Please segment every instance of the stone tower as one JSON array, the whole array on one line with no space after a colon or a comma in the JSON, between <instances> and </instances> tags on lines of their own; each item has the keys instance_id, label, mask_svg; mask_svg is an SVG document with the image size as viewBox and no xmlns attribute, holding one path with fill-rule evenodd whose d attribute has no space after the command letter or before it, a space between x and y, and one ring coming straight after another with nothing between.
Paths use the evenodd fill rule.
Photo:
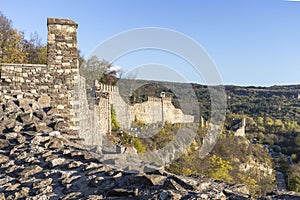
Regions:
<instances>
[{"instance_id":1,"label":"stone tower","mask_svg":"<svg viewBox=\"0 0 300 200\"><path fill-rule=\"evenodd\" d=\"M71 20L65 19L49 18L47 19L48 31L48 44L47 48L48 52L48 67L56 69L58 74L68 74L72 72L78 72L79 66L78 56L77 41L77 30L78 24Z\"/></svg>"},{"instance_id":2,"label":"stone tower","mask_svg":"<svg viewBox=\"0 0 300 200\"><path fill-rule=\"evenodd\" d=\"M78 24L71 20L65 19L51 18L47 18L48 34L48 44L47 48L48 54L48 68L51 73L51 77L53 85L60 85L60 88L54 88L54 94L57 95L52 103L53 106L56 106L58 113L62 114L62 116L66 116L65 120L67 123L65 127L68 127L72 130L76 129L76 123L74 119L76 118L74 110L74 102L76 102L73 92L75 86L78 80L79 76L79 64L77 44L77 30Z\"/></svg>"}]
</instances>

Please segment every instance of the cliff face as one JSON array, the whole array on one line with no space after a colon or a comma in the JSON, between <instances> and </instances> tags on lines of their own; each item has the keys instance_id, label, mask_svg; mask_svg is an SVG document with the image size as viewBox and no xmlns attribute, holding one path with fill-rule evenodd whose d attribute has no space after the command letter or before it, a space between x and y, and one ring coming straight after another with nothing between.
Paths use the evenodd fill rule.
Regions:
<instances>
[{"instance_id":1,"label":"cliff face","mask_svg":"<svg viewBox=\"0 0 300 200\"><path fill-rule=\"evenodd\" d=\"M77 134L63 134L58 131L64 123L64 118L55 112L55 108L49 107L41 100L18 98L8 95L0 98L0 173L0 199L113 199L250 199L247 187L206 178L200 175L179 176L168 173L163 170L151 169L144 173L130 170L124 171L99 162L97 154L87 151ZM264 199L282 199L282 197L290 199L299 199L300 197L294 194L285 193L281 194L274 192Z\"/></svg>"}]
</instances>

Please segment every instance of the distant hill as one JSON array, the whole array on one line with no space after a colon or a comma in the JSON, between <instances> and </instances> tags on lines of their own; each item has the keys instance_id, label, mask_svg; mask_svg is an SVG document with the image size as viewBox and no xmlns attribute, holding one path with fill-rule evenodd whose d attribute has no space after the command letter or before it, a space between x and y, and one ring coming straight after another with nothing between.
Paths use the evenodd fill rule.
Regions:
<instances>
[{"instance_id":1,"label":"distant hill","mask_svg":"<svg viewBox=\"0 0 300 200\"><path fill-rule=\"evenodd\" d=\"M296 120L300 124L299 114L300 116L300 85L294 85L274 86L268 87L244 86L225 85L225 89L227 97L228 111L229 114L233 114L246 115L252 118L265 117L270 117L274 119L279 119L283 121ZM192 88L197 98L199 105L200 113L204 118L209 119L210 115L210 104L211 104L208 86L199 84L177 83L155 81L135 80L133 84L140 87L137 88L131 98L131 103L134 103L146 101L148 96L154 96L159 97L161 92L165 92L167 96L172 96L174 106L180 108L179 98L184 102L191 100L187 98L185 98L190 96L190 89ZM189 111L185 114L195 114L195 107L191 107L190 109L185 109L184 112ZM176 92L173 91L169 88L176 88ZM179 91L180 97L174 93ZM195 106L193 103L189 106Z\"/></svg>"}]
</instances>

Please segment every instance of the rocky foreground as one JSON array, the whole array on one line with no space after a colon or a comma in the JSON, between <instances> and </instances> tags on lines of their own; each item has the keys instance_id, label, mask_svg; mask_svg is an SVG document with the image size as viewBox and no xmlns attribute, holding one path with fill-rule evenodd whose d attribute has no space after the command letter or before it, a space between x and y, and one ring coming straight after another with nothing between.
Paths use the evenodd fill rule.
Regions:
<instances>
[{"instance_id":1,"label":"rocky foreground","mask_svg":"<svg viewBox=\"0 0 300 200\"><path fill-rule=\"evenodd\" d=\"M145 173L139 173L135 171L124 171L102 163L96 159L97 155L85 149L78 136L66 131L63 118L55 114L55 109L43 106L42 99L28 100L21 98L7 96L0 101L0 193L0 199L118 199L241 199L251 199L246 187L242 185L237 185L206 178L200 175L184 176L173 175L162 170L155 170ZM296 194L285 192L275 192L260 199L300 199Z\"/></svg>"}]
</instances>

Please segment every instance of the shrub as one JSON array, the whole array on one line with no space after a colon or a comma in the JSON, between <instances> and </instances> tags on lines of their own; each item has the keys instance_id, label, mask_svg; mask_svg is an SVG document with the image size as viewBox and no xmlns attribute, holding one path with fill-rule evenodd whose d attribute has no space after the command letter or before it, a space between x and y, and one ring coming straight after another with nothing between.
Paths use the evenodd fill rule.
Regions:
<instances>
[{"instance_id":1,"label":"shrub","mask_svg":"<svg viewBox=\"0 0 300 200\"><path fill-rule=\"evenodd\" d=\"M111 105L111 121L112 131L118 131L120 128L120 126L118 122L116 117L116 113L113 107L113 105Z\"/></svg>"},{"instance_id":2,"label":"shrub","mask_svg":"<svg viewBox=\"0 0 300 200\"><path fill-rule=\"evenodd\" d=\"M142 154L146 152L146 149L142 143L138 138L133 138L133 144L138 153L141 153Z\"/></svg>"}]
</instances>

